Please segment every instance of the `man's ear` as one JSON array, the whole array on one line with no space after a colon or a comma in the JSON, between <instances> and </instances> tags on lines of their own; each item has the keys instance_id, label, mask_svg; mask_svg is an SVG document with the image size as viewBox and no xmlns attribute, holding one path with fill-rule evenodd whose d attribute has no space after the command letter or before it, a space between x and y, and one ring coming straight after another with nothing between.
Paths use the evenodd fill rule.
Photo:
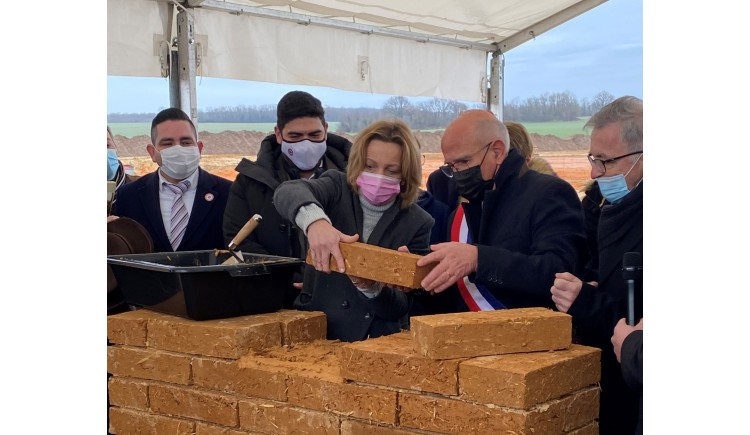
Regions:
<instances>
[{"instance_id":1,"label":"man's ear","mask_svg":"<svg viewBox=\"0 0 750 435\"><path fill-rule=\"evenodd\" d=\"M158 164L157 160L155 159L156 151L155 146L152 144L148 144L146 148L148 153L150 156L153 162Z\"/></svg>"},{"instance_id":2,"label":"man's ear","mask_svg":"<svg viewBox=\"0 0 750 435\"><path fill-rule=\"evenodd\" d=\"M274 131L277 143L281 144L283 140L282 132L281 129L278 128L278 126L274 126Z\"/></svg>"},{"instance_id":3,"label":"man's ear","mask_svg":"<svg viewBox=\"0 0 750 435\"><path fill-rule=\"evenodd\" d=\"M500 139L496 139L490 146L492 154L494 157L496 165L503 162L507 154L504 142Z\"/></svg>"},{"instance_id":4,"label":"man's ear","mask_svg":"<svg viewBox=\"0 0 750 435\"><path fill-rule=\"evenodd\" d=\"M199 154L203 153L202 152L203 146L203 142L201 141L197 141L197 145L199 150Z\"/></svg>"}]
</instances>

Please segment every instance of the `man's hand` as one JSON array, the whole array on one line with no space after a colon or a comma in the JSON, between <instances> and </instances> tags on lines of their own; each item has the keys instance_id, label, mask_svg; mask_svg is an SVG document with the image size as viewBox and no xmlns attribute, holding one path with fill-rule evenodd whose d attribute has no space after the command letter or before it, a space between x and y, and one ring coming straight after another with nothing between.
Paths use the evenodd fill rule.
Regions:
<instances>
[{"instance_id":1,"label":"man's hand","mask_svg":"<svg viewBox=\"0 0 750 435\"><path fill-rule=\"evenodd\" d=\"M333 255L341 273L345 273L345 263L339 247L339 242L350 243L358 242L359 238L358 234L352 235L345 235L333 227L328 221L322 219L314 222L307 227L307 235L313 263L316 270L326 273L330 273L330 256Z\"/></svg>"},{"instance_id":2,"label":"man's hand","mask_svg":"<svg viewBox=\"0 0 750 435\"><path fill-rule=\"evenodd\" d=\"M417 262L417 266L423 266L435 262L439 262L428 275L422 280L421 284L424 289L429 292L439 293L455 283L460 279L476 271L478 259L478 250L476 246L469 244L457 242L447 242L434 245L431 245L432 252L421 258Z\"/></svg>"},{"instance_id":3,"label":"man's hand","mask_svg":"<svg viewBox=\"0 0 750 435\"><path fill-rule=\"evenodd\" d=\"M615 327L611 339L616 357L618 362L621 362L621 349L624 341L631 332L638 330L643 330L643 321L642 317L636 326L627 325L625 318L621 318Z\"/></svg>"},{"instance_id":4,"label":"man's hand","mask_svg":"<svg viewBox=\"0 0 750 435\"><path fill-rule=\"evenodd\" d=\"M580 279L568 272L561 273L556 273L554 282L551 288L552 300L560 312L567 313L570 308L582 289L583 282ZM592 282L589 284L596 286L597 282Z\"/></svg>"}]
</instances>

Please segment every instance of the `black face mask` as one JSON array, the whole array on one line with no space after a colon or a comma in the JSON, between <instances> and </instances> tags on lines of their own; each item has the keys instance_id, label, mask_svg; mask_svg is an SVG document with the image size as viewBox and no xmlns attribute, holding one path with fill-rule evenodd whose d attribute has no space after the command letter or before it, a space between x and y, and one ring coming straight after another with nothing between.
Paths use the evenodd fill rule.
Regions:
<instances>
[{"instance_id":1,"label":"black face mask","mask_svg":"<svg viewBox=\"0 0 750 435\"><path fill-rule=\"evenodd\" d=\"M458 172L454 172L453 177L458 193L471 202L481 201L486 190L492 187L495 179L483 180L481 172L481 164Z\"/></svg>"}]
</instances>

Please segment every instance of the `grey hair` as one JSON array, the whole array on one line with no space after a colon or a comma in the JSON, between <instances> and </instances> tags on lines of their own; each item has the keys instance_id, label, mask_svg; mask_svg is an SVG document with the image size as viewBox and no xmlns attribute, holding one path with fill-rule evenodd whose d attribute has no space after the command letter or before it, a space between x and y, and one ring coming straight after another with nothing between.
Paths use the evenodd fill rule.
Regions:
<instances>
[{"instance_id":1,"label":"grey hair","mask_svg":"<svg viewBox=\"0 0 750 435\"><path fill-rule=\"evenodd\" d=\"M636 151L643 150L643 103L641 99L631 96L623 96L613 101L602 108L587 121L583 128L599 129L613 123L621 123L621 139L627 145L628 151Z\"/></svg>"}]
</instances>

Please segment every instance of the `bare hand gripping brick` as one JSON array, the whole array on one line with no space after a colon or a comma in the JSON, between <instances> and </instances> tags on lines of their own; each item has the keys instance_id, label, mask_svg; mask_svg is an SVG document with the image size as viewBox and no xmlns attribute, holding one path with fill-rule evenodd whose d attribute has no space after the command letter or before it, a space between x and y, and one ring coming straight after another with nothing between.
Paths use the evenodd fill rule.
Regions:
<instances>
[{"instance_id":1,"label":"bare hand gripping brick","mask_svg":"<svg viewBox=\"0 0 750 435\"><path fill-rule=\"evenodd\" d=\"M368 279L387 284L411 288L419 288L423 279L437 263L420 267L415 264L422 256L417 254L401 252L395 250L358 242L353 243L338 243L345 262L345 273L352 276ZM334 271L339 270L335 260L331 255L330 269ZM312 265L312 259L309 251L305 262Z\"/></svg>"}]
</instances>

